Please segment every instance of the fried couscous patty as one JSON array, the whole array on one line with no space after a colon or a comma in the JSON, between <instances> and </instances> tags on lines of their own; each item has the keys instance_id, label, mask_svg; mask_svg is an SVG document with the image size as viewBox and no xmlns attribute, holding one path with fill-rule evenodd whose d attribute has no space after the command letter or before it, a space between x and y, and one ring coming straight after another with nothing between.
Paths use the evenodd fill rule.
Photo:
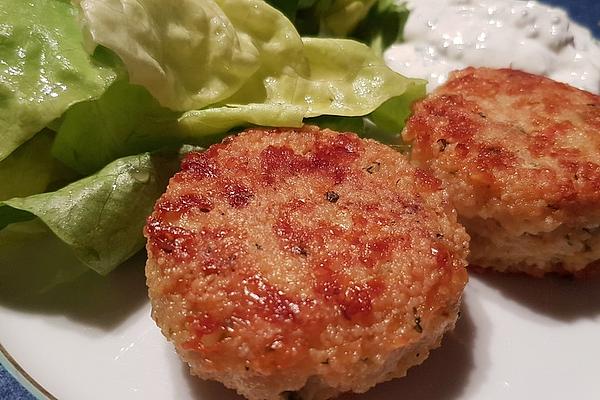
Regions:
<instances>
[{"instance_id":1,"label":"fried couscous patty","mask_svg":"<svg viewBox=\"0 0 600 400\"><path fill-rule=\"evenodd\" d=\"M412 145L412 161L421 167L426 168L446 184L452 201L471 238L470 264L505 271L519 271L537 275L553 272L576 274L597 263L600 258L600 97L547 78L509 69L467 68L452 75L447 83L416 105L403 134L404 139Z\"/></svg>"},{"instance_id":2,"label":"fried couscous patty","mask_svg":"<svg viewBox=\"0 0 600 400\"><path fill-rule=\"evenodd\" d=\"M283 399L291 395L307 399L324 399L346 391L363 392L379 382L402 376L409 367L421 363L455 324L461 296L467 280L466 267L468 236L458 222L439 180L422 170L411 166L406 158L387 146L346 133L339 133L308 126L301 129L251 129L199 153L190 153L156 205L145 230L149 258L146 271L154 319L196 376L220 381L251 399Z\"/></svg>"}]
</instances>

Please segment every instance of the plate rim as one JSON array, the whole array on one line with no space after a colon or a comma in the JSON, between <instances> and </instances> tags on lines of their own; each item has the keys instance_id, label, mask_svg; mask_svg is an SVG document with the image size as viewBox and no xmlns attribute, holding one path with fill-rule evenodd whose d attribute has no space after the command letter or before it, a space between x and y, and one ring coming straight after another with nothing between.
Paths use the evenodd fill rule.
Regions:
<instances>
[{"instance_id":1,"label":"plate rim","mask_svg":"<svg viewBox=\"0 0 600 400\"><path fill-rule=\"evenodd\" d=\"M26 371L0 342L0 364L10 376L12 376L23 388L38 400L59 400L53 394L37 381L29 374Z\"/></svg>"},{"instance_id":2,"label":"plate rim","mask_svg":"<svg viewBox=\"0 0 600 400\"><path fill-rule=\"evenodd\" d=\"M22 388L33 396L37 400L60 400L55 396L51 392L33 378L19 363L10 353L0 341L0 369L2 368L13 378L20 384ZM583 22L573 18L573 14L568 12L569 18L574 22L590 31L593 41L600 45L600 36L596 36L597 27L588 25ZM558 5L554 2L547 2L544 0L537 0L535 1L555 8L560 8L567 11L567 0ZM600 25L600 20L598 20L597 25Z\"/></svg>"}]
</instances>

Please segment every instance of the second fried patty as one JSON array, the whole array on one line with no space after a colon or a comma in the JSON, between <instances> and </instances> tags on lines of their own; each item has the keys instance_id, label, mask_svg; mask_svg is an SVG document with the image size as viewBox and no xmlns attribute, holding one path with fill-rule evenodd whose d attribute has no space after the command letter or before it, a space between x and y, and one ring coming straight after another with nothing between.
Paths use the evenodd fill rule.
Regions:
<instances>
[{"instance_id":1,"label":"second fried patty","mask_svg":"<svg viewBox=\"0 0 600 400\"><path fill-rule=\"evenodd\" d=\"M293 390L306 399L323 399L348 390L363 392L376 383L406 374L406 369L423 361L431 349L438 346L444 332L453 327L466 277L467 236L458 222L438 179L410 165L405 157L384 145L349 134L307 127L300 129L251 129L212 147L205 152L189 154L150 216L146 230L149 257L146 269L154 319L196 376L223 382L251 399L284 399Z\"/></svg>"},{"instance_id":2,"label":"second fried patty","mask_svg":"<svg viewBox=\"0 0 600 400\"><path fill-rule=\"evenodd\" d=\"M412 160L420 166L431 170L435 176L446 183L452 200L471 237L471 263L500 270L521 271L536 275L552 272L578 272L600 260L600 97L595 95L543 77L508 69L469 68L452 74L448 82L416 106L403 134L406 141L412 143Z\"/></svg>"}]
</instances>

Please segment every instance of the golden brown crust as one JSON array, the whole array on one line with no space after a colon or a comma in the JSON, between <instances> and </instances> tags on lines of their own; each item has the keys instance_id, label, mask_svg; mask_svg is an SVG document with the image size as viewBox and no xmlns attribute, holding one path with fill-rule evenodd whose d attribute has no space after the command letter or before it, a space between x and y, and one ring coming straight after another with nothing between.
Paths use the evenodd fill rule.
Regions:
<instances>
[{"instance_id":1,"label":"golden brown crust","mask_svg":"<svg viewBox=\"0 0 600 400\"><path fill-rule=\"evenodd\" d=\"M386 356L432 335L431 348L439 342L439 336L453 325L466 277L465 266L468 238L449 205L438 180L427 173L411 166L403 156L383 145L351 135L306 126L301 129L251 129L201 153L189 153L149 219L145 232L148 242L147 277L154 318L196 374L225 382L250 398L278 398L278 391L300 389L309 377L316 376L335 392L372 387L378 379L359 381L371 371L383 368ZM251 381L272 380L271 387L247 385ZM422 361L415 358L403 369Z\"/></svg>"},{"instance_id":2,"label":"golden brown crust","mask_svg":"<svg viewBox=\"0 0 600 400\"><path fill-rule=\"evenodd\" d=\"M600 222L600 97L543 77L509 69L467 68L452 75L447 83L414 107L414 113L408 122L402 137L413 145L412 156L413 161L432 170L435 175L447 184L451 198L468 230L473 219L493 220L499 224L504 234L517 237L525 234L542 235L565 227L575 230L596 230ZM562 259L548 255L547 265L537 265L542 269L562 263ZM491 240L490 231L482 235Z\"/></svg>"}]
</instances>

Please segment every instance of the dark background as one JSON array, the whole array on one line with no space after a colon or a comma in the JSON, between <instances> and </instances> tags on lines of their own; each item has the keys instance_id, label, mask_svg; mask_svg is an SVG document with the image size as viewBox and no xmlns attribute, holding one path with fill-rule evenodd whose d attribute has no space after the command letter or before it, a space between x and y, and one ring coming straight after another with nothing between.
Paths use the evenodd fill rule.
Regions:
<instances>
[{"instance_id":1,"label":"dark background","mask_svg":"<svg viewBox=\"0 0 600 400\"><path fill-rule=\"evenodd\" d=\"M545 0L541 2L553 5L560 6L568 11L572 19L591 29L596 37L600 39L600 0Z\"/></svg>"}]
</instances>

